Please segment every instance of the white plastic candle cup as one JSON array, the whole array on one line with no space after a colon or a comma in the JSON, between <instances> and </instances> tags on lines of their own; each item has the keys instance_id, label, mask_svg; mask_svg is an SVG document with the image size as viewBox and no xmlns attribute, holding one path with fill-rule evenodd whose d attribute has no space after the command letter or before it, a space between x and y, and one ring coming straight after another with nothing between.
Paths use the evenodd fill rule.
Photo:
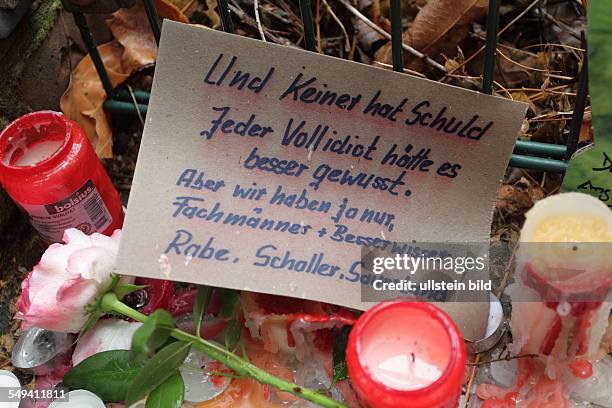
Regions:
<instances>
[{"instance_id":1,"label":"white plastic candle cup","mask_svg":"<svg viewBox=\"0 0 612 408\"><path fill-rule=\"evenodd\" d=\"M75 390L70 392L66 394L67 402L64 398L60 401L55 401L50 404L48 408L106 408L106 407L102 399L101 399L96 395L89 391L85 390Z\"/></svg>"},{"instance_id":2,"label":"white plastic candle cup","mask_svg":"<svg viewBox=\"0 0 612 408\"><path fill-rule=\"evenodd\" d=\"M21 399L19 395L21 390L21 385L19 379L11 372L4 370L0 370L0 389L3 389L0 393L2 400L0 400L0 408L18 408L20 403ZM9 395L10 393L16 396Z\"/></svg>"}]
</instances>

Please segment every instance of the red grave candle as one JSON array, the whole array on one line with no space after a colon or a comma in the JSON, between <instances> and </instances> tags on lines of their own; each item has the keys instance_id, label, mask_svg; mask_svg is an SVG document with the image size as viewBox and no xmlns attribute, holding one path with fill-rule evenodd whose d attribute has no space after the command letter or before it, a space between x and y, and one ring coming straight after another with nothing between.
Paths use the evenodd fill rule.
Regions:
<instances>
[{"instance_id":1,"label":"red grave candle","mask_svg":"<svg viewBox=\"0 0 612 408\"><path fill-rule=\"evenodd\" d=\"M452 319L438 308L428 303L398 301L382 302L363 314L351 332L347 349L347 362L349 374L353 385L362 399L372 408L457 408L463 381L466 362L466 351L462 336Z\"/></svg>"},{"instance_id":2,"label":"red grave candle","mask_svg":"<svg viewBox=\"0 0 612 408\"><path fill-rule=\"evenodd\" d=\"M116 229L121 228L123 221L123 211L119 197L95 152L81 128L60 113L49 111L29 113L19 118L6 127L0 134L0 181L7 192L20 208L29 215L32 224L44 239L53 242L61 242L64 230L72 227L77 228L88 234L99 232L109 235Z\"/></svg>"}]
</instances>

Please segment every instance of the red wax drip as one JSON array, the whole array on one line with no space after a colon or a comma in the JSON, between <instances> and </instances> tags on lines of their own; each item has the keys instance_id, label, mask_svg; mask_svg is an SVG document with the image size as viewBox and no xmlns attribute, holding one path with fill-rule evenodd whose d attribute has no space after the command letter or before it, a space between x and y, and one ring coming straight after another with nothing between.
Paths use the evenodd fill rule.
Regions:
<instances>
[{"instance_id":1,"label":"red wax drip","mask_svg":"<svg viewBox=\"0 0 612 408\"><path fill-rule=\"evenodd\" d=\"M561 317L557 315L550 328L541 347L541 354L546 355L550 355L555 345L561 331L562 327L562 321Z\"/></svg>"},{"instance_id":2,"label":"red wax drip","mask_svg":"<svg viewBox=\"0 0 612 408\"><path fill-rule=\"evenodd\" d=\"M580 359L568 364L574 376L578 378L584 379L588 378L592 376L593 372L592 364L588 361Z\"/></svg>"}]
</instances>

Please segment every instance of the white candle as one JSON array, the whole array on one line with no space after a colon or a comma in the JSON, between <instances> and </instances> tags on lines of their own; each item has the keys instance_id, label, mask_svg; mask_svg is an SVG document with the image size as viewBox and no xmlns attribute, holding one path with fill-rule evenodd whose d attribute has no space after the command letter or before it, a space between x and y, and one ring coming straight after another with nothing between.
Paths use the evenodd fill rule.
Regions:
<instances>
[{"instance_id":1,"label":"white candle","mask_svg":"<svg viewBox=\"0 0 612 408\"><path fill-rule=\"evenodd\" d=\"M4 370L0 370L0 388L6 387L13 389L10 391L21 391L21 385L17 377L11 372ZM0 408L18 408L20 403L20 397L15 398L10 398L14 401L9 402L5 401L4 402L0 401ZM9 397L7 390L5 395L3 392L3 398Z\"/></svg>"},{"instance_id":2,"label":"white candle","mask_svg":"<svg viewBox=\"0 0 612 408\"><path fill-rule=\"evenodd\" d=\"M44 140L29 147L25 150L23 155L12 165L17 166L29 166L34 165L50 157L61 147L64 142L63 140Z\"/></svg>"},{"instance_id":3,"label":"white candle","mask_svg":"<svg viewBox=\"0 0 612 408\"><path fill-rule=\"evenodd\" d=\"M50 404L48 408L106 408L104 402L96 395L89 391L85 390L74 390L66 394L67 401L63 399L59 401L55 401Z\"/></svg>"}]
</instances>

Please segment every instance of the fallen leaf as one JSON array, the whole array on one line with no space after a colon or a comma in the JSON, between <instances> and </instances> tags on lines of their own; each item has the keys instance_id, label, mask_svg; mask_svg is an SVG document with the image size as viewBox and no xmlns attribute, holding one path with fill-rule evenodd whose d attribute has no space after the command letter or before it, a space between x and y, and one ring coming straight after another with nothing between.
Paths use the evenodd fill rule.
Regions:
<instances>
[{"instance_id":1,"label":"fallen leaf","mask_svg":"<svg viewBox=\"0 0 612 408\"><path fill-rule=\"evenodd\" d=\"M103 110L99 109L105 99L106 94L89 53L80 62L72 73L69 85L66 91L61 97L60 102L61 109L68 118L76 122L85 132L100 158L112 158L112 135L107 115ZM123 67L121 59L124 49L118 42L114 41L97 46L112 85L116 86L126 80L131 73Z\"/></svg>"},{"instance_id":2,"label":"fallen leaf","mask_svg":"<svg viewBox=\"0 0 612 408\"><path fill-rule=\"evenodd\" d=\"M216 5L216 0L206 0L206 4L207 8L208 9L204 10L204 14L210 19L212 26L212 28L217 28L221 27L221 20L219 15L216 11L217 3Z\"/></svg>"},{"instance_id":3,"label":"fallen leaf","mask_svg":"<svg viewBox=\"0 0 612 408\"><path fill-rule=\"evenodd\" d=\"M409 44L422 52L435 58L443 49L454 48L465 37L472 22L486 15L488 0L429 0L416 16L410 31Z\"/></svg>"},{"instance_id":4,"label":"fallen leaf","mask_svg":"<svg viewBox=\"0 0 612 408\"><path fill-rule=\"evenodd\" d=\"M535 114L537 109L535 105L532 100L528 97L526 93L522 92L511 92L512 100L523 102L528 104L529 106L529 110L530 112Z\"/></svg>"},{"instance_id":5,"label":"fallen leaf","mask_svg":"<svg viewBox=\"0 0 612 408\"><path fill-rule=\"evenodd\" d=\"M545 193L540 185L531 181L523 177L514 184L502 184L498 192L496 203L497 210L507 222L515 222L522 223L525 212L529 209L538 201L545 197Z\"/></svg>"},{"instance_id":6,"label":"fallen leaf","mask_svg":"<svg viewBox=\"0 0 612 408\"><path fill-rule=\"evenodd\" d=\"M121 9L114 13L111 18L106 22L114 37L125 49L122 59L125 65L134 71L142 67L153 64L156 60L157 46L146 13L143 2L139 2L134 6L128 9ZM189 20L172 4L160 0L156 0L155 5L158 13L161 19L165 18L185 23Z\"/></svg>"},{"instance_id":7,"label":"fallen leaf","mask_svg":"<svg viewBox=\"0 0 612 408\"><path fill-rule=\"evenodd\" d=\"M157 47L142 1L131 8L118 10L107 23L116 40L97 47L113 87L118 86L142 67L153 64L156 59ZM112 131L108 115L103 108L103 103L107 96L89 54L81 60L72 73L69 85L60 101L60 106L65 115L82 127L100 158L112 158ZM155 5L161 20L166 18L185 23L189 21L173 4L163 0L156 0Z\"/></svg>"},{"instance_id":8,"label":"fallen leaf","mask_svg":"<svg viewBox=\"0 0 612 408\"><path fill-rule=\"evenodd\" d=\"M579 143L584 144L593 143L592 115L590 110L586 110L584 113L583 119L580 130L579 137Z\"/></svg>"},{"instance_id":9,"label":"fallen leaf","mask_svg":"<svg viewBox=\"0 0 612 408\"><path fill-rule=\"evenodd\" d=\"M435 59L441 55L453 56L456 52L459 42L463 40L467 34L471 23L485 16L488 8L488 0L429 0L425 6L418 12L410 28L404 31L403 39L404 43ZM385 44L376 55L375 60L386 63L391 63L391 44ZM406 65L413 69L420 70L423 62L405 51L404 56Z\"/></svg>"}]
</instances>

